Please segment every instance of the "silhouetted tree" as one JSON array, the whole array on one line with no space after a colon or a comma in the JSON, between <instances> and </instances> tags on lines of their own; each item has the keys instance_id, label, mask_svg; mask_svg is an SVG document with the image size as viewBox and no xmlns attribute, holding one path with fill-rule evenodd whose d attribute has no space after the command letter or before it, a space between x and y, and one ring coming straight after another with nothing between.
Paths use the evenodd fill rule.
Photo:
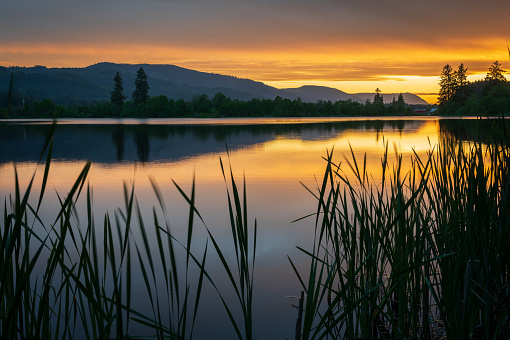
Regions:
<instances>
[{"instance_id":1,"label":"silhouetted tree","mask_svg":"<svg viewBox=\"0 0 510 340\"><path fill-rule=\"evenodd\" d=\"M488 72L485 78L485 80L490 82L495 81L501 81L505 82L507 81L503 74L503 73L507 72L501 69L501 64L497 61L495 61L490 67Z\"/></svg>"},{"instance_id":2,"label":"silhouetted tree","mask_svg":"<svg viewBox=\"0 0 510 340\"><path fill-rule=\"evenodd\" d=\"M149 98L148 91L149 89L148 78L143 68L142 67L137 71L137 75L135 81L135 89L132 95L132 97L134 104L136 104L145 103L148 99Z\"/></svg>"},{"instance_id":3,"label":"silhouetted tree","mask_svg":"<svg viewBox=\"0 0 510 340\"><path fill-rule=\"evenodd\" d=\"M458 69L455 73L455 83L454 92L451 99L462 103L466 100L470 93L470 89L468 86L469 82L467 80L467 70L469 69L464 67L463 63L461 63L458 68Z\"/></svg>"},{"instance_id":4,"label":"silhouetted tree","mask_svg":"<svg viewBox=\"0 0 510 340\"><path fill-rule=\"evenodd\" d=\"M448 63L443 68L440 78L440 85L438 101L439 105L442 106L451 99L455 92L456 86L456 80L455 73L452 68Z\"/></svg>"},{"instance_id":5,"label":"silhouetted tree","mask_svg":"<svg viewBox=\"0 0 510 340\"><path fill-rule=\"evenodd\" d=\"M486 83L484 87L483 88L483 94L486 95L491 91L494 87L503 82L506 82L507 80L503 74L507 71L505 71L501 69L501 64L497 61L495 61L490 67L488 72L484 80Z\"/></svg>"},{"instance_id":6,"label":"silhouetted tree","mask_svg":"<svg viewBox=\"0 0 510 340\"><path fill-rule=\"evenodd\" d=\"M383 100L383 95L380 94L381 92L378 87L375 91L376 93L374 97L374 104L379 103L384 103Z\"/></svg>"},{"instance_id":7,"label":"silhouetted tree","mask_svg":"<svg viewBox=\"0 0 510 340\"><path fill-rule=\"evenodd\" d=\"M123 93L123 83L121 74L117 71L113 79L114 81L114 87L112 92L111 90L111 98L110 96L111 103L120 106L123 104L126 97Z\"/></svg>"},{"instance_id":8,"label":"silhouetted tree","mask_svg":"<svg viewBox=\"0 0 510 340\"><path fill-rule=\"evenodd\" d=\"M406 112L406 107L403 95L401 92L398 97L398 99L396 103L396 113L398 114L402 114Z\"/></svg>"},{"instance_id":9,"label":"silhouetted tree","mask_svg":"<svg viewBox=\"0 0 510 340\"><path fill-rule=\"evenodd\" d=\"M383 96L379 93L381 92L378 87L375 91L376 93L374 97L373 105L365 105L368 106L367 109L368 112L372 111L372 114L377 115L385 115L386 113L386 109L384 105Z\"/></svg>"},{"instance_id":10,"label":"silhouetted tree","mask_svg":"<svg viewBox=\"0 0 510 340\"><path fill-rule=\"evenodd\" d=\"M468 68L465 68L462 62L459 66L458 70L455 73L455 78L456 86L459 88L467 85L468 84L467 77L467 72Z\"/></svg>"}]
</instances>

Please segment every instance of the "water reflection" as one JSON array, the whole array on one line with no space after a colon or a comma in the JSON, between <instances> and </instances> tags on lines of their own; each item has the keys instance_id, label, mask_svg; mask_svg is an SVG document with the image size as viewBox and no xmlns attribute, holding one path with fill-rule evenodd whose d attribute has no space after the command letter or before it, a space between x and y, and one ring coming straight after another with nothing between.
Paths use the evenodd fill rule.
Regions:
<instances>
[{"instance_id":1,"label":"water reflection","mask_svg":"<svg viewBox=\"0 0 510 340\"><path fill-rule=\"evenodd\" d=\"M187 125L119 124L59 125L56 130L52 169L47 185L60 194L67 193L88 158L93 161L88 180L93 190L95 214L100 221L105 213L123 205L123 181L136 184L136 193L146 222L151 222L151 207L158 205L148 177L154 178L159 185L171 217L172 230L178 240L185 240L187 227L187 205L173 185L172 178L185 189L190 189L193 173L195 173L197 188L197 207L220 244L228 248L231 242L224 185L218 158L230 159L237 179L246 176L249 214L251 222L256 217L258 221L257 259L255 285L255 312L256 322L255 337L268 339L292 338L296 313L287 296L298 296L301 289L287 258L288 254L299 268L305 268L307 259L295 247L310 249L313 238L313 221L305 220L296 223L292 221L315 211L315 199L300 186L300 181L313 190L316 177L321 178L325 165L321 157L334 147L337 162L341 162L343 154L350 155L350 143L356 157L362 159L366 153L366 166L376 179L380 172L380 160L386 144L395 145L404 154L406 163L414 152L423 154L443 136L452 135L470 139L477 122L454 120L379 120L363 121L351 121L296 124L242 125ZM22 186L26 186L32 176L40 150L50 126L39 124L10 124L0 126L0 197L5 197L13 192L13 161L18 163L18 173ZM227 338L231 331L218 307L220 303L211 291L203 297L212 308L205 308L200 314L201 328L196 330L196 339ZM56 205L52 206L52 197L49 192L41 210L51 220L58 211L58 199L53 196ZM199 251L204 249L205 231L197 226L195 246ZM43 172L39 171L34 182L40 185ZM226 143L230 152L226 155ZM214 259L209 264L214 268Z\"/></svg>"},{"instance_id":2,"label":"water reflection","mask_svg":"<svg viewBox=\"0 0 510 340\"><path fill-rule=\"evenodd\" d=\"M138 160L143 163L149 161L150 144L149 139L149 135L147 131L147 126L140 126L135 132L134 137L134 141L136 145Z\"/></svg>"},{"instance_id":3,"label":"water reflection","mask_svg":"<svg viewBox=\"0 0 510 340\"><path fill-rule=\"evenodd\" d=\"M375 142L379 141L383 134L390 131L399 133L419 130L428 121L412 120L399 120L395 121L371 120L369 121L346 121L333 123L250 125L154 125L150 124L130 125L117 124L107 125L59 125L55 135L55 142L53 154L55 159L78 160L91 160L96 163L141 162L176 161L193 156L224 151L227 145L231 151L250 147L283 138L307 141L322 140L335 138L348 131L356 131L375 132ZM0 153L0 163L36 161L39 157L37 145L42 145L50 128L50 124L1 124L0 129L0 142L2 146Z\"/></svg>"},{"instance_id":4,"label":"water reflection","mask_svg":"<svg viewBox=\"0 0 510 340\"><path fill-rule=\"evenodd\" d=\"M121 162L122 161L124 156L125 140L125 135L123 127L121 124L117 124L113 130L112 135L112 141L114 145L116 148L117 153L116 154L117 161Z\"/></svg>"},{"instance_id":5,"label":"water reflection","mask_svg":"<svg viewBox=\"0 0 510 340\"><path fill-rule=\"evenodd\" d=\"M489 143L494 141L497 133L502 133L500 128L495 129L495 124L500 124L502 120L490 119L476 120L456 119L454 120L439 120L439 132L442 138L450 137L457 140L468 141L480 141L484 143ZM507 132L510 127L510 122L507 120L503 120L507 127Z\"/></svg>"}]
</instances>

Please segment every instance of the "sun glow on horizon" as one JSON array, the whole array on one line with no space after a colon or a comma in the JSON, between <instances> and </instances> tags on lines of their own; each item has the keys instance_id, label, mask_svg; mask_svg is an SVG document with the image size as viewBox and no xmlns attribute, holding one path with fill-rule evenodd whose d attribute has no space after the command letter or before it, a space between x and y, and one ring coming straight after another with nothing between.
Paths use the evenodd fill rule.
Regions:
<instances>
[{"instance_id":1,"label":"sun glow on horizon","mask_svg":"<svg viewBox=\"0 0 510 340\"><path fill-rule=\"evenodd\" d=\"M259 50L189 46L171 47L148 43L144 44L122 43L109 44L105 43L90 44L78 43L38 43L29 45L7 44L0 46L0 66L10 66L83 67L100 62L128 63L171 64L199 71L228 75L255 80L277 88L299 87L305 85L328 86L348 93L373 92L377 87L384 93L410 92L421 95L430 103L435 103L434 97L438 91L439 75L443 66L448 63L455 69L461 62L468 68L469 79L481 79L495 60L501 60L504 69L508 63L505 59L501 48L494 48L495 43L492 39L484 42L460 48L458 42L454 43L458 48L435 47L426 45L419 45L402 47L394 43L389 43L376 47L361 43L351 43L345 49L330 47L327 52L322 49L276 49L270 46Z\"/></svg>"}]
</instances>

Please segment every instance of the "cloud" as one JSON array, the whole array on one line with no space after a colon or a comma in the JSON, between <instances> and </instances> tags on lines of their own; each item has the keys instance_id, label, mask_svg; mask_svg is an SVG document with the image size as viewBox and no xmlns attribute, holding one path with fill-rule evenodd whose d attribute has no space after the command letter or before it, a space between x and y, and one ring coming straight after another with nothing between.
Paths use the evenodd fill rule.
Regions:
<instances>
[{"instance_id":1,"label":"cloud","mask_svg":"<svg viewBox=\"0 0 510 340\"><path fill-rule=\"evenodd\" d=\"M456 66L462 62L474 73L483 73L494 60L507 61L508 53L505 39L510 36L507 19L499 13L510 13L510 2L497 0L463 0L443 1L389 0L384 2L372 0L347 1L343 0L261 0L257 1L237 0L96 0L80 1L74 0L4 0L0 14L0 65L13 65L83 66L102 61L137 63L168 63L210 72L234 75L264 81L394 81L408 77L432 77L437 75L446 63Z\"/></svg>"},{"instance_id":2,"label":"cloud","mask_svg":"<svg viewBox=\"0 0 510 340\"><path fill-rule=\"evenodd\" d=\"M261 48L267 46L272 48L301 45L339 45L353 41L362 41L376 46L385 39L397 39L404 43L423 41L433 44L440 43L447 36L451 39L481 38L504 34L505 20L495 20L494 14L486 10L497 3L498 13L509 13L510 3L491 0L483 2L467 1L388 1L383 3L371 0L351 1L239 1L227 0L205 1L201 0L189 1L142 0L80 1L15 1L9 0L0 15L2 32L6 32L0 39L5 43L23 40L29 43L38 41L70 43L77 40L85 42L104 41L190 45L207 47L216 46L224 48Z\"/></svg>"}]
</instances>

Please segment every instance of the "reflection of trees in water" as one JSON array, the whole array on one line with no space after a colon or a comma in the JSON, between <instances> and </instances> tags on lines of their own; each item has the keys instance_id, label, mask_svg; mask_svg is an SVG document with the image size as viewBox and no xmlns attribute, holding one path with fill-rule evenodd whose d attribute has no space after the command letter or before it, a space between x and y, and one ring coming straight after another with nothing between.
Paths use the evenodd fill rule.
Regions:
<instances>
[{"instance_id":1,"label":"reflection of trees in water","mask_svg":"<svg viewBox=\"0 0 510 340\"><path fill-rule=\"evenodd\" d=\"M358 130L372 130L381 133L385 130L396 130L400 132L407 128L418 128L424 121L402 120L392 121L380 120L358 121L315 123L283 124L234 125L199 125L165 126L169 131L168 135L190 135L195 139L199 141L205 141L212 137L217 141L223 141L233 137L246 136L260 137L269 136L300 136L304 134L308 135L313 140L313 136L320 138L337 134L349 129Z\"/></svg>"},{"instance_id":2,"label":"reflection of trees in water","mask_svg":"<svg viewBox=\"0 0 510 340\"><path fill-rule=\"evenodd\" d=\"M143 125L118 125L115 129L123 129L125 135L133 135L136 146L138 159L142 162L149 161L150 143L151 138L165 141L172 137L182 137L186 136L195 142L193 152L204 153L216 151L218 150L210 145L210 141L221 142L229 142L229 148L234 150L240 147L246 147L271 140L277 137L286 137L299 138L305 140L316 140L334 137L347 130L364 131L374 131L381 135L385 131L392 130L401 132L405 129L418 129L425 121L409 120L399 120L395 121L381 120L373 120L363 121L357 120L355 121L289 124L226 125ZM121 136L120 130L116 135ZM119 154L119 147L116 148ZM199 147L204 144L204 148Z\"/></svg>"},{"instance_id":3,"label":"reflection of trees in water","mask_svg":"<svg viewBox=\"0 0 510 340\"><path fill-rule=\"evenodd\" d=\"M498 137L497 134L501 133L501 129L496 127L496 124L506 124L507 132L510 127L510 124L508 120L493 119L471 119L467 120L457 119L447 119L443 120L439 120L439 130L440 138L453 138L462 141L480 141L484 143L488 143Z\"/></svg>"},{"instance_id":4,"label":"reflection of trees in water","mask_svg":"<svg viewBox=\"0 0 510 340\"><path fill-rule=\"evenodd\" d=\"M401 131L405 128L414 127L424 122L416 120L379 120L331 122L315 123L285 124L230 125L158 125L154 124L124 125L120 124L112 125L101 125L97 124L85 125L58 125L56 133L77 130L83 133L107 133L112 135L112 140L116 145L128 134L133 134L142 128L150 138L165 140L170 136L177 136L191 135L198 140L206 140L211 137L220 141L230 137L248 134L254 136L275 135L281 136L288 135L299 135L306 131L310 134L325 135L335 132L341 132L348 129L381 131L389 129ZM46 135L52 124L0 124L1 136L13 136L27 133L31 134Z\"/></svg>"},{"instance_id":5,"label":"reflection of trees in water","mask_svg":"<svg viewBox=\"0 0 510 340\"><path fill-rule=\"evenodd\" d=\"M46 137L50 132L52 128L52 124L50 123L37 124L35 123L28 124L20 123L11 123L8 121L2 121L0 124L0 141L5 141L18 138L25 138L33 136Z\"/></svg>"},{"instance_id":6,"label":"reflection of trees in water","mask_svg":"<svg viewBox=\"0 0 510 340\"><path fill-rule=\"evenodd\" d=\"M125 141L125 135L123 127L121 124L117 124L113 130L112 135L112 141L116 148L116 153L117 159L120 163L124 157Z\"/></svg>"},{"instance_id":7,"label":"reflection of trees in water","mask_svg":"<svg viewBox=\"0 0 510 340\"><path fill-rule=\"evenodd\" d=\"M149 161L150 148L152 144L154 156L175 159L192 155L223 151L226 142L232 151L241 148L245 148L279 138L296 138L308 141L335 138L347 131L373 131L381 134L385 131L400 131L419 128L425 121L411 120L356 120L350 121L288 124L271 121L267 124L243 125L192 125L120 124L102 125L98 124L82 125L78 124L58 125L54 136L55 140L54 157L72 159L92 159L102 162L111 162L129 160ZM0 151L0 161L20 160L38 160L40 150L33 146L42 142L51 128L51 124L0 124L0 140L5 148ZM18 154L14 156L9 150ZM134 142L134 148L130 141Z\"/></svg>"},{"instance_id":8,"label":"reflection of trees in water","mask_svg":"<svg viewBox=\"0 0 510 340\"><path fill-rule=\"evenodd\" d=\"M149 157L150 146L149 139L149 135L145 126L140 126L140 128L136 130L134 135L134 139L137 149L137 155L139 160L143 163L148 161Z\"/></svg>"}]
</instances>

